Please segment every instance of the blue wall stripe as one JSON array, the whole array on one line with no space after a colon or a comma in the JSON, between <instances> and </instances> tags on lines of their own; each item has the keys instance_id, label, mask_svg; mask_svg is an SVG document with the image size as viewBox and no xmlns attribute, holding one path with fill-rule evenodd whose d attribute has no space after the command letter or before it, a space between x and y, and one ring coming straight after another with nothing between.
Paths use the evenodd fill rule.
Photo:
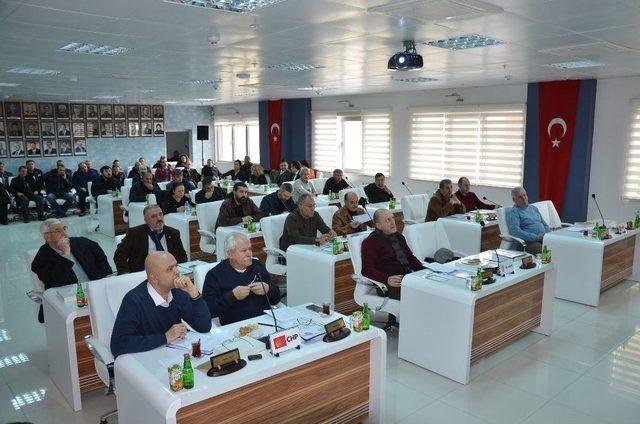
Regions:
<instances>
[{"instance_id":1,"label":"blue wall stripe","mask_svg":"<svg viewBox=\"0 0 640 424\"><path fill-rule=\"evenodd\" d=\"M539 195L539 102L538 83L528 83L527 106L526 129L525 141L523 186L527 192L530 202L538 201Z\"/></svg>"}]
</instances>

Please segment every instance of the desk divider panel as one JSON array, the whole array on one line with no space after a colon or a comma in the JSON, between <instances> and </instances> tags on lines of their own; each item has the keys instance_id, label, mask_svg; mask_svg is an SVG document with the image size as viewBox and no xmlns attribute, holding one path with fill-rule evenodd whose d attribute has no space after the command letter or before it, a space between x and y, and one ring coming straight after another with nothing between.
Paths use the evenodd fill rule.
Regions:
<instances>
[{"instance_id":1,"label":"desk divider panel","mask_svg":"<svg viewBox=\"0 0 640 424\"><path fill-rule=\"evenodd\" d=\"M636 237L629 237L606 246L604 249L600 291L601 293L613 287L632 274L635 249L635 245Z\"/></svg>"},{"instance_id":2,"label":"desk divider panel","mask_svg":"<svg viewBox=\"0 0 640 424\"><path fill-rule=\"evenodd\" d=\"M74 325L75 343L78 367L79 374L80 392L83 393L105 387L103 382L99 378L95 369L94 359L84 341L84 336L91 334L91 325L89 316L78 317L74 321Z\"/></svg>"}]
</instances>

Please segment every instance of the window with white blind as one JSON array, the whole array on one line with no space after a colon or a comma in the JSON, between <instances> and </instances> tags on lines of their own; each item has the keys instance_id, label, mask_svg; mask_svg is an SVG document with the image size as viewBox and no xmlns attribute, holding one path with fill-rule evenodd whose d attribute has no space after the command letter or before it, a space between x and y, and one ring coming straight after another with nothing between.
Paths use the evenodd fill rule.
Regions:
<instances>
[{"instance_id":1,"label":"window with white blind","mask_svg":"<svg viewBox=\"0 0 640 424\"><path fill-rule=\"evenodd\" d=\"M640 200L640 100L634 100L632 103L632 114L629 132L629 145L627 153L627 160L623 198L633 200Z\"/></svg>"},{"instance_id":2,"label":"window with white blind","mask_svg":"<svg viewBox=\"0 0 640 424\"><path fill-rule=\"evenodd\" d=\"M498 187L514 187L522 184L524 157L525 113L525 105L493 106L489 105L458 108L423 108L411 110L410 166L409 172L410 178L418 180L438 181L445 178L455 181L462 176L468 177L473 184Z\"/></svg>"},{"instance_id":3,"label":"window with white blind","mask_svg":"<svg viewBox=\"0 0 640 424\"><path fill-rule=\"evenodd\" d=\"M242 161L245 155L249 155L253 163L260 163L259 134L258 118L252 118L229 120L223 119L215 120L214 123L216 157L218 161L222 161L231 162L237 159Z\"/></svg>"},{"instance_id":4,"label":"window with white blind","mask_svg":"<svg viewBox=\"0 0 640 424\"><path fill-rule=\"evenodd\" d=\"M321 171L330 172L338 167L346 172L364 175L374 175L380 171L388 176L390 172L390 113L386 110L367 110L342 112L332 111L323 111L313 112L313 154L312 163L313 167Z\"/></svg>"}]
</instances>

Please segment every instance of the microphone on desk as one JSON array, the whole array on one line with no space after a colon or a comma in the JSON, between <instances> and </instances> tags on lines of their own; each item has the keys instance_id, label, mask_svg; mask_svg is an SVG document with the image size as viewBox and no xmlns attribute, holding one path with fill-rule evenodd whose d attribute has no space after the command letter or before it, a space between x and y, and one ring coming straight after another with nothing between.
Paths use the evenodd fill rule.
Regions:
<instances>
[{"instance_id":1,"label":"microphone on desk","mask_svg":"<svg viewBox=\"0 0 640 424\"><path fill-rule=\"evenodd\" d=\"M265 291L264 295L266 299L274 322L274 326L275 332L279 332L280 328L277 323L277 320L272 306L268 297L265 284L260 277L259 271L255 270L254 266L252 265L247 269L254 273L254 278L253 282L259 281L262 286L264 291ZM267 349L270 349L269 335L257 339L265 343Z\"/></svg>"},{"instance_id":2,"label":"microphone on desk","mask_svg":"<svg viewBox=\"0 0 640 424\"><path fill-rule=\"evenodd\" d=\"M483 196L483 200L487 201L494 205L499 206L499 204L489 199L485 196Z\"/></svg>"},{"instance_id":3,"label":"microphone on desk","mask_svg":"<svg viewBox=\"0 0 640 424\"><path fill-rule=\"evenodd\" d=\"M413 195L413 193L408 187L405 183L406 182L402 181L401 184L409 193L411 195Z\"/></svg>"},{"instance_id":4,"label":"microphone on desk","mask_svg":"<svg viewBox=\"0 0 640 424\"><path fill-rule=\"evenodd\" d=\"M605 221L603 215L596 198L596 194L592 192L591 196L593 199L595 203L601 217L602 221L602 228L605 229L606 229Z\"/></svg>"},{"instance_id":5,"label":"microphone on desk","mask_svg":"<svg viewBox=\"0 0 640 424\"><path fill-rule=\"evenodd\" d=\"M361 197L358 202L359 205L362 206L366 213L370 219L373 224L373 219L366 206L368 203L367 199L365 197Z\"/></svg>"},{"instance_id":6,"label":"microphone on desk","mask_svg":"<svg viewBox=\"0 0 640 424\"><path fill-rule=\"evenodd\" d=\"M346 175L345 177L344 175L344 179L350 187L355 189L355 187L351 183Z\"/></svg>"}]
</instances>

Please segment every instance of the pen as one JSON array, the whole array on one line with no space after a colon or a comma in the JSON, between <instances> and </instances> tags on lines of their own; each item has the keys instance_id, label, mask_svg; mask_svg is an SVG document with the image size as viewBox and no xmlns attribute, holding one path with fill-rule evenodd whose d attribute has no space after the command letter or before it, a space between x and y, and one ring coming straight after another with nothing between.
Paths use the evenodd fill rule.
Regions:
<instances>
[{"instance_id":1,"label":"pen","mask_svg":"<svg viewBox=\"0 0 640 424\"><path fill-rule=\"evenodd\" d=\"M260 325L264 326L273 327L275 328L275 326L271 324L261 323L257 323Z\"/></svg>"}]
</instances>

